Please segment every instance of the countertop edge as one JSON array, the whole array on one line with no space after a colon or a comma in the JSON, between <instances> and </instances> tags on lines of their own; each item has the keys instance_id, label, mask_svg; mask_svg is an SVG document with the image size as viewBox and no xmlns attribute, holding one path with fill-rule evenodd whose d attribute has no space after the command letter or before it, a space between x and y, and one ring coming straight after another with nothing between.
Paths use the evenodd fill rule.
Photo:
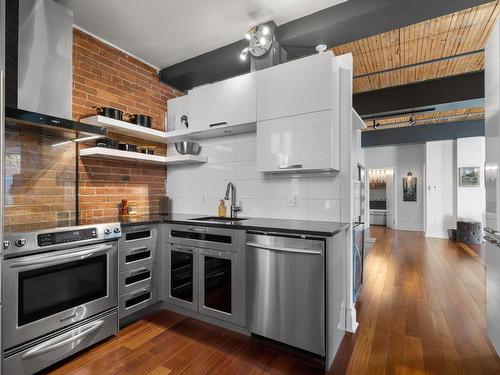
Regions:
<instances>
[{"instance_id":1,"label":"countertop edge","mask_svg":"<svg viewBox=\"0 0 500 375\"><path fill-rule=\"evenodd\" d=\"M332 237L338 234L348 228L350 224L346 223L337 223L340 225L333 231L311 230L307 230L274 226L254 225L251 224L247 225L241 223L237 225L222 223L199 222L199 221L187 219L177 219L171 218L159 217L154 219L146 218L143 220L139 220L132 222L121 222L121 226L125 228L142 225L167 223L176 224L185 224L209 227L227 228L237 230L271 231L282 233L297 233L323 237Z\"/></svg>"}]
</instances>

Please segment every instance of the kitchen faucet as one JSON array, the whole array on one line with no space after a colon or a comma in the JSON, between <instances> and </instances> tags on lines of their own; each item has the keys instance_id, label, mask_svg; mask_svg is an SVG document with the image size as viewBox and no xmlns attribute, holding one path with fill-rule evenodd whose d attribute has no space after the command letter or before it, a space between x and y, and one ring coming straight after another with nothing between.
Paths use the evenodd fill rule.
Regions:
<instances>
[{"instance_id":1,"label":"kitchen faucet","mask_svg":"<svg viewBox=\"0 0 500 375\"><path fill-rule=\"evenodd\" d=\"M237 212L242 211L241 206L236 206L236 194L235 187L231 181L227 185L225 196L224 200L229 200L229 194L231 190L231 203L230 212L231 218L236 218L237 216Z\"/></svg>"}]
</instances>

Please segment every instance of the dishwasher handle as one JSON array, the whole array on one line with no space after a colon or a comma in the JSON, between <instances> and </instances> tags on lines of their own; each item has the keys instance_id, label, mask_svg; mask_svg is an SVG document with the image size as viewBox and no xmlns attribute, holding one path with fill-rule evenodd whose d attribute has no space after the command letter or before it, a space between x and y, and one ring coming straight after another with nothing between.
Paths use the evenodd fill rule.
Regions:
<instances>
[{"instance_id":1,"label":"dishwasher handle","mask_svg":"<svg viewBox=\"0 0 500 375\"><path fill-rule=\"evenodd\" d=\"M316 255L321 255L324 253L320 250L295 249L287 247L265 245L253 242L248 242L245 244L249 247L253 248L269 250L273 251L284 252L301 254Z\"/></svg>"}]
</instances>

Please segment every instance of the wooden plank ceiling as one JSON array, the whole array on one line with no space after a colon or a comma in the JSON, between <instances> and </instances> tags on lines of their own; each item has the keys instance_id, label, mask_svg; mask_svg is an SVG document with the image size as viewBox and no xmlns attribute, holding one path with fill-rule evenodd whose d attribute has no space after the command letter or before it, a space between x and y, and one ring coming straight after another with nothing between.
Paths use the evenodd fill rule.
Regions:
<instances>
[{"instance_id":1,"label":"wooden plank ceiling","mask_svg":"<svg viewBox=\"0 0 500 375\"><path fill-rule=\"evenodd\" d=\"M354 77L353 92L358 93L433 79L484 70L484 48L493 26L500 13L500 0L475 7L380 34L332 48L333 52L338 55L350 52L353 54L354 68ZM450 116L449 122L484 117L484 108L465 108L453 111L413 116L418 119L425 119L431 123L430 117L439 118ZM377 121L383 126L408 121L410 115ZM432 122L446 122L442 118ZM372 122L366 122L370 126ZM474 114L468 116L469 112Z\"/></svg>"}]
</instances>

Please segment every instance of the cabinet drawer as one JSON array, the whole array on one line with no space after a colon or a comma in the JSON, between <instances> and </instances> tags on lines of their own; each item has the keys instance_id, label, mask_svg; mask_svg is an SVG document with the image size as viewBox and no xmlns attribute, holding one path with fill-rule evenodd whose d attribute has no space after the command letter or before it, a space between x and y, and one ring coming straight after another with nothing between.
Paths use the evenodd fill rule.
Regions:
<instances>
[{"instance_id":1,"label":"cabinet drawer","mask_svg":"<svg viewBox=\"0 0 500 375\"><path fill-rule=\"evenodd\" d=\"M201 248L207 248L226 251L237 252L237 231L229 229L210 227L206 227L198 225L178 225L172 224L167 227L167 242Z\"/></svg>"},{"instance_id":2,"label":"cabinet drawer","mask_svg":"<svg viewBox=\"0 0 500 375\"><path fill-rule=\"evenodd\" d=\"M119 297L119 315L121 319L126 316L136 312L154 303L154 293L150 285L143 288L130 292Z\"/></svg>"},{"instance_id":3,"label":"cabinet drawer","mask_svg":"<svg viewBox=\"0 0 500 375\"><path fill-rule=\"evenodd\" d=\"M120 249L120 272L136 269L153 263L154 259L154 255L156 250L156 245L152 246L139 246L132 248L124 249Z\"/></svg>"},{"instance_id":4,"label":"cabinet drawer","mask_svg":"<svg viewBox=\"0 0 500 375\"><path fill-rule=\"evenodd\" d=\"M119 288L119 294L121 295L143 287L151 284L153 273L153 264L150 264L143 267L135 268L135 269L123 272L120 273Z\"/></svg>"}]
</instances>

